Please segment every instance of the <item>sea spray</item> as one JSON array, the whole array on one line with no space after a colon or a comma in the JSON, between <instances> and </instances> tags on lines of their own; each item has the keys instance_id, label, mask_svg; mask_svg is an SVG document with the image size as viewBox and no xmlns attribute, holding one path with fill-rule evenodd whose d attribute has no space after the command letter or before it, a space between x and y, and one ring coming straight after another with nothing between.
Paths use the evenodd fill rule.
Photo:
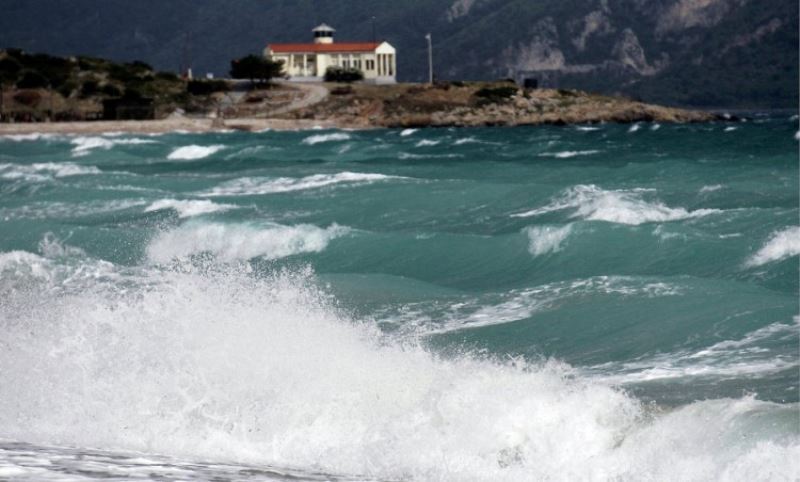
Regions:
<instances>
[{"instance_id":1,"label":"sea spray","mask_svg":"<svg viewBox=\"0 0 800 482\"><path fill-rule=\"evenodd\" d=\"M740 437L739 428L755 419L786 417L777 406L748 398L698 403L663 416L651 414L634 399L605 385L573 377L570 367L556 363L500 362L467 354L445 360L419 347L382 343L375 331L344 316L316 286L309 270L258 275L242 264L225 268L189 264L177 271L151 270L128 274L125 291L115 282L81 277L82 289L53 294L48 286L19 284L9 300L0 305L7 325L0 360L0 386L16 388L0 397L0 435L44 443L92 446L287 466L313 467L334 473L385 478L465 478L485 480L517 480L521 477L576 479L603 473L612 478L646 477L661 478L680 473L685 480L702 480L713 474L729 477L767 469L763 464L782 457L783 463L769 468L776 474L791 475L798 452L797 438L787 426L765 443ZM49 304L33 304L43 297L50 297Z\"/></svg>"}]
</instances>

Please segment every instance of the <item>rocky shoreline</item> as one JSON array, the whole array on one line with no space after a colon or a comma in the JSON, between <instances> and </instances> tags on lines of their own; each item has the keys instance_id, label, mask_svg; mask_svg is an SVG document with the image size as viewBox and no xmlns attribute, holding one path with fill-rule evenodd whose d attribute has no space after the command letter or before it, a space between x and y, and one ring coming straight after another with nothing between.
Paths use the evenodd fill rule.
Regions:
<instances>
[{"instance_id":1,"label":"rocky shoreline","mask_svg":"<svg viewBox=\"0 0 800 482\"><path fill-rule=\"evenodd\" d=\"M509 126L652 122L680 123L725 120L716 114L647 104L623 98L596 95L577 91L545 89L525 90L508 83L459 83L433 85L401 84L389 86L324 84L329 94L312 104L295 109L252 111L246 117L228 116L221 118L213 116L195 117L173 116L161 120L23 123L0 123L0 135L23 135L36 133L91 134L114 132L142 133L240 131L287 130L303 130L317 128L367 129L376 128ZM304 89L298 89L289 84L283 84L268 95L286 96L287 92L302 98Z\"/></svg>"},{"instance_id":2,"label":"rocky shoreline","mask_svg":"<svg viewBox=\"0 0 800 482\"><path fill-rule=\"evenodd\" d=\"M652 105L623 98L597 95L572 90L539 89L529 90L521 89L510 83L444 83L432 86L413 84L399 84L395 86L337 86L330 89L331 95L322 103L287 114L290 118L332 122L338 125L361 127L459 127L587 124L596 123L673 122L681 123L723 120L713 113Z\"/></svg>"}]
</instances>

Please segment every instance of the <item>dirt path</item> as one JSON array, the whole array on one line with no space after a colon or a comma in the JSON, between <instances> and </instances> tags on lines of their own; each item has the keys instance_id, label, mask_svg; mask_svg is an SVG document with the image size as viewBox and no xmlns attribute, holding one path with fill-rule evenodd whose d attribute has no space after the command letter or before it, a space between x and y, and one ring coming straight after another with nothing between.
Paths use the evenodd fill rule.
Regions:
<instances>
[{"instance_id":1,"label":"dirt path","mask_svg":"<svg viewBox=\"0 0 800 482\"><path fill-rule=\"evenodd\" d=\"M304 95L300 98L293 101L290 104L270 112L270 116L275 116L280 115L297 110L306 108L321 102L327 98L329 94L329 90L325 86L316 84L279 82L283 85L290 86L295 89L303 91Z\"/></svg>"}]
</instances>

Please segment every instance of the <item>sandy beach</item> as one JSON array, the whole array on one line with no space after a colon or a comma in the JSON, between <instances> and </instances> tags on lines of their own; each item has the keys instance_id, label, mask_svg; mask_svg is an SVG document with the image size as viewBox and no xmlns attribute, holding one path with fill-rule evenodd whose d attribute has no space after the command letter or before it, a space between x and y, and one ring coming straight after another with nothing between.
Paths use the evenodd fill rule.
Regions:
<instances>
[{"instance_id":1,"label":"sandy beach","mask_svg":"<svg viewBox=\"0 0 800 482\"><path fill-rule=\"evenodd\" d=\"M18 123L0 123L0 135L22 135L39 133L52 134L98 134L114 132L127 133L156 134L172 132L194 132L198 133L233 130L251 131L276 130L305 130L315 128L332 128L341 126L331 121L317 120L282 119L266 119L244 118L221 121L217 119L203 118L171 118L160 120L138 121L113 121L67 122Z\"/></svg>"}]
</instances>

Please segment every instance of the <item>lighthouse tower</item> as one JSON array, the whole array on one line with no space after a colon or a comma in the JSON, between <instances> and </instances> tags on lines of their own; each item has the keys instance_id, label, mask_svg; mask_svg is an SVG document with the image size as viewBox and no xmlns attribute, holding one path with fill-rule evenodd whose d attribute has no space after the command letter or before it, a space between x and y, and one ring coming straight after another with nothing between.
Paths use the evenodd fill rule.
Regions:
<instances>
[{"instance_id":1,"label":"lighthouse tower","mask_svg":"<svg viewBox=\"0 0 800 482\"><path fill-rule=\"evenodd\" d=\"M333 35L336 30L324 23L313 29L314 36L314 40L315 44L333 44L334 42Z\"/></svg>"}]
</instances>

